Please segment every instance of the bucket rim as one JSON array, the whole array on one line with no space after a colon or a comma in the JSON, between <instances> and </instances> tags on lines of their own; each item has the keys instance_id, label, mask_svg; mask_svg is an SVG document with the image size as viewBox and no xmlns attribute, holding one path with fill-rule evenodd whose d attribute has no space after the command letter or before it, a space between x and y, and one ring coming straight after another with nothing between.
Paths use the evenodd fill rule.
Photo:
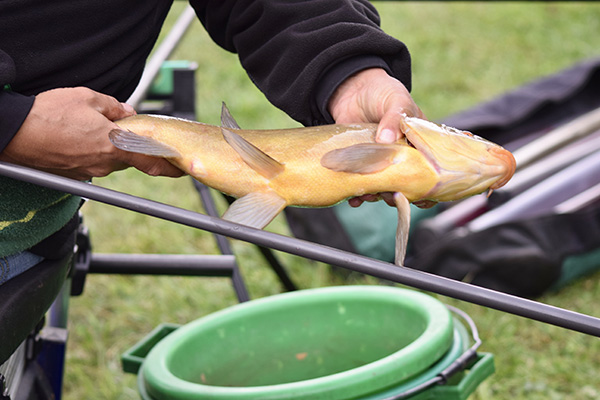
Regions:
<instances>
[{"instance_id":1,"label":"bucket rim","mask_svg":"<svg viewBox=\"0 0 600 400\"><path fill-rule=\"evenodd\" d=\"M363 396L409 380L437 362L451 347L454 336L453 320L450 312L443 303L429 295L409 289L387 286L353 285L306 289L278 294L235 305L200 318L181 327L158 343L147 356L140 371L147 393L158 398L168 395L168 399L179 400L212 399L254 399L258 398L281 399L295 399L310 398L317 392L326 392L337 398L342 393L350 393L354 396ZM417 303L420 311L427 315L427 324L422 333L413 341L399 350L383 358L358 367L324 376L300 381L263 386L233 387L207 385L181 379L168 369L169 355L176 351L179 344L195 332L225 320L233 319L249 311L264 312L264 308L274 307L279 308L307 299L315 303L332 295L338 295L341 299L351 294L353 299L360 297L380 299L414 307ZM372 387L377 382L378 389L370 389L362 393L357 393L367 380Z\"/></svg>"}]
</instances>

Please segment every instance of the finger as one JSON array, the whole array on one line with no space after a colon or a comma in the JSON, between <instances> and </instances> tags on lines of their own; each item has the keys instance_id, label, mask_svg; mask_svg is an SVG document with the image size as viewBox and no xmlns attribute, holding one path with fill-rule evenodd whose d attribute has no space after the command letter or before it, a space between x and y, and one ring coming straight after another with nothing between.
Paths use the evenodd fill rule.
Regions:
<instances>
[{"instance_id":1,"label":"finger","mask_svg":"<svg viewBox=\"0 0 600 400\"><path fill-rule=\"evenodd\" d=\"M403 121L405 116L421 118L424 118L424 115L419 107L408 96L405 102L400 102L398 101L386 108L389 110L386 111L379 122L376 137L376 142L381 143L395 143L404 137L404 133L402 131Z\"/></svg>"},{"instance_id":2,"label":"finger","mask_svg":"<svg viewBox=\"0 0 600 400\"><path fill-rule=\"evenodd\" d=\"M376 136L376 142L389 144L394 143L401 139L404 136L400 129L404 116L403 112L395 111L387 112L382 118L379 124Z\"/></svg>"},{"instance_id":3,"label":"finger","mask_svg":"<svg viewBox=\"0 0 600 400\"><path fill-rule=\"evenodd\" d=\"M92 95L90 102L94 108L108 119L113 121L135 115L135 110L128 104L119 102L116 98L96 92L92 91Z\"/></svg>"},{"instance_id":4,"label":"finger","mask_svg":"<svg viewBox=\"0 0 600 400\"><path fill-rule=\"evenodd\" d=\"M427 209L432 207L438 204L438 202L430 200L422 200L412 203L416 206L422 209Z\"/></svg>"},{"instance_id":5,"label":"finger","mask_svg":"<svg viewBox=\"0 0 600 400\"><path fill-rule=\"evenodd\" d=\"M359 207L363 202L360 198L356 197L348 200L349 205L354 208Z\"/></svg>"},{"instance_id":6,"label":"finger","mask_svg":"<svg viewBox=\"0 0 600 400\"><path fill-rule=\"evenodd\" d=\"M139 155L138 155L132 160L132 165L137 169L151 176L180 177L186 174L184 172L166 160L161 158Z\"/></svg>"},{"instance_id":7,"label":"finger","mask_svg":"<svg viewBox=\"0 0 600 400\"><path fill-rule=\"evenodd\" d=\"M121 103L122 106L125 112L129 114L128 116L138 115L135 109L130 104L126 103Z\"/></svg>"},{"instance_id":8,"label":"finger","mask_svg":"<svg viewBox=\"0 0 600 400\"><path fill-rule=\"evenodd\" d=\"M384 193L380 193L381 198L390 206L392 207L396 207L396 203L393 192L382 192Z\"/></svg>"}]
</instances>

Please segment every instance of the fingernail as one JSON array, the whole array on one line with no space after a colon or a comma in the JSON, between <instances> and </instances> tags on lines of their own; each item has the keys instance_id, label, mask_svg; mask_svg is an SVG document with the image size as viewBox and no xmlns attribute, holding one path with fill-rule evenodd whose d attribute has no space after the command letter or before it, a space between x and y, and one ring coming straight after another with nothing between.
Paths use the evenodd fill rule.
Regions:
<instances>
[{"instance_id":1,"label":"fingernail","mask_svg":"<svg viewBox=\"0 0 600 400\"><path fill-rule=\"evenodd\" d=\"M394 132L392 130L388 129L383 129L378 136L376 140L377 142L382 143L394 143L396 140L396 136Z\"/></svg>"}]
</instances>

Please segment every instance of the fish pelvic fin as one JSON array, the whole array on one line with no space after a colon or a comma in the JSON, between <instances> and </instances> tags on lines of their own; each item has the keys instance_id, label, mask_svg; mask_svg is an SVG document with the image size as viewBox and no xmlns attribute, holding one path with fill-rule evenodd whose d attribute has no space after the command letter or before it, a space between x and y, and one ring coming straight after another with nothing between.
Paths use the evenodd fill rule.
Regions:
<instances>
[{"instance_id":1,"label":"fish pelvic fin","mask_svg":"<svg viewBox=\"0 0 600 400\"><path fill-rule=\"evenodd\" d=\"M169 158L176 157L180 157L181 155L176 149L168 145L146 136L142 136L128 130L114 129L109 132L109 139L114 146L122 150L135 153L139 153L152 156Z\"/></svg>"},{"instance_id":2,"label":"fish pelvic fin","mask_svg":"<svg viewBox=\"0 0 600 400\"><path fill-rule=\"evenodd\" d=\"M395 264L399 266L403 266L408 243L410 226L410 204L407 198L402 193L398 192L394 194L394 199L398 214L398 224L396 233L395 252Z\"/></svg>"},{"instance_id":3,"label":"fish pelvic fin","mask_svg":"<svg viewBox=\"0 0 600 400\"><path fill-rule=\"evenodd\" d=\"M262 229L266 226L285 208L287 204L286 200L273 191L267 192L258 192L250 193L234 201L224 214L223 219L258 229Z\"/></svg>"},{"instance_id":4,"label":"fish pelvic fin","mask_svg":"<svg viewBox=\"0 0 600 400\"><path fill-rule=\"evenodd\" d=\"M392 144L368 143L360 143L344 148L332 150L325 154L321 159L321 165L326 168L338 172L342 172L364 174L376 173L385 169L396 162L395 159L398 153L398 145Z\"/></svg>"},{"instance_id":5,"label":"fish pelvic fin","mask_svg":"<svg viewBox=\"0 0 600 400\"><path fill-rule=\"evenodd\" d=\"M226 102L222 102L221 119L221 126L226 128L233 129L241 129L235 119L234 119L225 103Z\"/></svg>"},{"instance_id":6,"label":"fish pelvic fin","mask_svg":"<svg viewBox=\"0 0 600 400\"><path fill-rule=\"evenodd\" d=\"M272 179L285 170L284 164L280 163L236 133L235 132L224 127L220 127L225 140L240 156L246 164L266 178Z\"/></svg>"}]
</instances>

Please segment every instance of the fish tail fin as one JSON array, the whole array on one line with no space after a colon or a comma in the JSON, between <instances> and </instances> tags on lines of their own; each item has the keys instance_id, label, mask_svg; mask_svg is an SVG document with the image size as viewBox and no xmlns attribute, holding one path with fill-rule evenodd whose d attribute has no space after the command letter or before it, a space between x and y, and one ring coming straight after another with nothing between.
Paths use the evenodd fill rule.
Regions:
<instances>
[{"instance_id":1,"label":"fish tail fin","mask_svg":"<svg viewBox=\"0 0 600 400\"><path fill-rule=\"evenodd\" d=\"M109 138L113 145L121 150L153 156L170 158L171 157L181 157L180 153L172 147L166 144L160 142L150 137L142 136L128 130L114 129L109 132Z\"/></svg>"}]
</instances>

